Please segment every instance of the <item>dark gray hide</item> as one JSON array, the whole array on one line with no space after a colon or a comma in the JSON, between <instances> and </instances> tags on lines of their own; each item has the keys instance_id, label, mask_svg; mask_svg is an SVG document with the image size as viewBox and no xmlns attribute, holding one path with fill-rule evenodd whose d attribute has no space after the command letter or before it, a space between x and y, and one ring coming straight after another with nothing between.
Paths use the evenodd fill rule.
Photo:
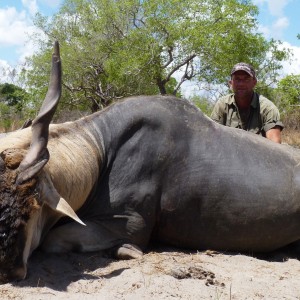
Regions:
<instances>
[{"instance_id":1,"label":"dark gray hide","mask_svg":"<svg viewBox=\"0 0 300 300\"><path fill-rule=\"evenodd\" d=\"M196 108L188 102L174 97L152 96L130 98L115 104L103 111L77 121L77 127L89 132L104 145L104 161L99 178L95 179L94 187L84 205L77 213L84 223L92 222L98 225L83 227L78 224L78 239L82 239L89 230L108 237L105 243L114 246L130 243L145 249L151 239L184 248L247 251L270 251L299 239L300 235L300 196L299 192L300 180L300 152L288 146L280 145L263 138L247 132L218 125L205 116Z\"/></svg>"},{"instance_id":2,"label":"dark gray hide","mask_svg":"<svg viewBox=\"0 0 300 300\"><path fill-rule=\"evenodd\" d=\"M140 247L143 251L152 240L184 248L246 251L270 251L298 240L300 236L300 150L278 144L256 135L217 124L204 115L194 106L187 101L170 96L144 96L128 98L114 104L102 111L76 121L49 126L61 95L61 67L58 45L56 41L52 61L52 69L48 92L38 115L33 122L31 128L13 132L0 141L0 281L26 278L27 258L40 244L44 250L52 252L63 252L75 250L90 251L114 249L118 258L130 258L141 255ZM60 221L63 215L71 217Z\"/></svg>"}]
</instances>

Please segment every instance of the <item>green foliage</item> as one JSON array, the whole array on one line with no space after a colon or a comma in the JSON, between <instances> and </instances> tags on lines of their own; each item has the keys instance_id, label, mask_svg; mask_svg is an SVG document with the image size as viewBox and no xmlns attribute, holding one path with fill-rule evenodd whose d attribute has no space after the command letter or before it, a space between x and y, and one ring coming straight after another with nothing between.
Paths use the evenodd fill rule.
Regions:
<instances>
[{"instance_id":1,"label":"green foliage","mask_svg":"<svg viewBox=\"0 0 300 300\"><path fill-rule=\"evenodd\" d=\"M7 83L3 83L5 84L0 84L0 130L5 132L13 130L19 126L19 121L22 117L26 115L26 104L28 101L28 95L25 90L13 84Z\"/></svg>"},{"instance_id":2,"label":"green foliage","mask_svg":"<svg viewBox=\"0 0 300 300\"><path fill-rule=\"evenodd\" d=\"M300 75L289 75L279 81L277 86L276 93L280 96L282 103L286 104L287 106L291 106L296 105L300 106Z\"/></svg>"},{"instance_id":3,"label":"green foliage","mask_svg":"<svg viewBox=\"0 0 300 300\"><path fill-rule=\"evenodd\" d=\"M12 117L11 108L6 104L2 102L0 102L0 127L2 130L3 128L6 133L11 127L12 125Z\"/></svg>"},{"instance_id":4,"label":"green foliage","mask_svg":"<svg viewBox=\"0 0 300 300\"><path fill-rule=\"evenodd\" d=\"M25 90L13 84L7 83L3 83L5 84L0 84L0 101L5 104L9 106L14 107L16 111L21 111L28 96Z\"/></svg>"},{"instance_id":5,"label":"green foliage","mask_svg":"<svg viewBox=\"0 0 300 300\"><path fill-rule=\"evenodd\" d=\"M8 132L19 129L23 125L25 120L33 119L38 112L40 107L40 101L34 101L34 93L29 93L20 87L16 85L8 83L3 83L5 84L0 84L0 132Z\"/></svg>"},{"instance_id":6,"label":"green foliage","mask_svg":"<svg viewBox=\"0 0 300 300\"><path fill-rule=\"evenodd\" d=\"M259 94L260 94L264 96L270 100L275 103L277 99L276 97L276 93L274 91L274 87L272 87L268 85L263 82L258 81L257 86L256 84L255 91Z\"/></svg>"},{"instance_id":7,"label":"green foliage","mask_svg":"<svg viewBox=\"0 0 300 300\"><path fill-rule=\"evenodd\" d=\"M97 110L124 96L143 94L171 93L179 96L182 83L191 79L214 84L224 84L233 65L240 61L250 62L258 69L262 81L276 80L277 72L280 68L280 62L288 56L287 50L278 50L278 43L274 41L267 42L261 34L256 34L257 24L255 17L258 11L251 1L225 0L123 0L65 0L59 12L51 19L38 14L35 19L35 25L45 33L49 40L44 40L42 35L30 37L40 45L40 52L28 59L27 64L31 68L23 73L23 77L35 99L41 99L45 93L52 45L54 40L60 41L64 72L63 79L64 88L62 102L71 108Z\"/></svg>"},{"instance_id":8,"label":"green foliage","mask_svg":"<svg viewBox=\"0 0 300 300\"><path fill-rule=\"evenodd\" d=\"M281 79L278 83L276 87L272 87L259 83L256 88L257 92L265 96L272 101L273 101L278 108L284 121L285 126L291 129L295 129L299 127L300 105L300 75L289 75Z\"/></svg>"},{"instance_id":9,"label":"green foliage","mask_svg":"<svg viewBox=\"0 0 300 300\"><path fill-rule=\"evenodd\" d=\"M202 96L198 96L194 95L196 96L192 96L189 100L195 104L202 112L208 116L210 116L212 112L214 105L208 98Z\"/></svg>"}]
</instances>

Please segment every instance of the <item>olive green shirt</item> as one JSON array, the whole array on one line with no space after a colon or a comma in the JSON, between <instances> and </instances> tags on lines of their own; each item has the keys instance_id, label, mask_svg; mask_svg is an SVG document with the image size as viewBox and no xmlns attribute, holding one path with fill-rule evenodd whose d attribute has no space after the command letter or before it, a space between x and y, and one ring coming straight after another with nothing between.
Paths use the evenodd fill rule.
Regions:
<instances>
[{"instance_id":1,"label":"olive green shirt","mask_svg":"<svg viewBox=\"0 0 300 300\"><path fill-rule=\"evenodd\" d=\"M253 96L249 111L245 113L239 112L238 108L235 102L234 94L227 95L219 99L216 104L210 117L215 121L223 125L242 129L258 134L265 136L265 133L276 126L278 126L283 130L283 124L280 120L280 116L279 111L273 102L272 102L263 96L256 93L254 93Z\"/></svg>"}]
</instances>

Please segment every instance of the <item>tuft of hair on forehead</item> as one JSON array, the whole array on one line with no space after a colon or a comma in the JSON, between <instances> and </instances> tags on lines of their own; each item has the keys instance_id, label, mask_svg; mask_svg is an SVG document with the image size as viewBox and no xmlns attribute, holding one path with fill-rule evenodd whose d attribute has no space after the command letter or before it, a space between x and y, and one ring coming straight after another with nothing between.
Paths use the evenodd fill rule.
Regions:
<instances>
[{"instance_id":1,"label":"tuft of hair on forehead","mask_svg":"<svg viewBox=\"0 0 300 300\"><path fill-rule=\"evenodd\" d=\"M2 154L0 160L2 160L0 178L0 266L7 269L16 259L20 254L21 249L23 248L21 244L23 244L25 240L25 231L27 223L33 213L40 207L38 194L36 189L37 181L36 179L32 179L20 185L16 185L16 179L18 172L15 168L15 163L11 163L15 160L9 158L8 165L4 164L5 168L3 170L3 161Z\"/></svg>"}]
</instances>

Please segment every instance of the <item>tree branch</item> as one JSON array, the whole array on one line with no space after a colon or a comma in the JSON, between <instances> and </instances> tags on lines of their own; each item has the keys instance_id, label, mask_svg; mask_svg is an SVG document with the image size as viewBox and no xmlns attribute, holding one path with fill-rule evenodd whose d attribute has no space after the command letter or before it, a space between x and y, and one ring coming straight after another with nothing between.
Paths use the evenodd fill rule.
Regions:
<instances>
[{"instance_id":1,"label":"tree branch","mask_svg":"<svg viewBox=\"0 0 300 300\"><path fill-rule=\"evenodd\" d=\"M196 54L191 54L193 55L188 56L185 60L180 63L171 70L167 76L164 81L167 82L169 81L172 75L182 67L185 65L189 66L190 62L196 57ZM186 77L187 79L189 78L187 77ZM187 68L186 69L187 71Z\"/></svg>"}]
</instances>

